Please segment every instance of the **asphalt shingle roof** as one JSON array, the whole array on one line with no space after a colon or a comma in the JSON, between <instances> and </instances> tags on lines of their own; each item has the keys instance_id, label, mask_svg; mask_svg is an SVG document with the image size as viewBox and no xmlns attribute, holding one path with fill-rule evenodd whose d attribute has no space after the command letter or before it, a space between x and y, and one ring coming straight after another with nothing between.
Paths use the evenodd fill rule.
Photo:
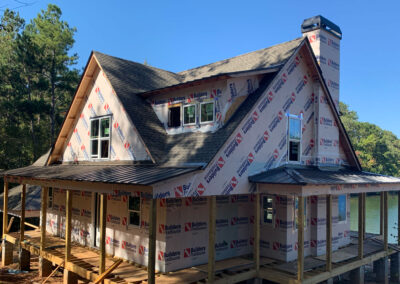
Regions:
<instances>
[{"instance_id":1,"label":"asphalt shingle roof","mask_svg":"<svg viewBox=\"0 0 400 284\"><path fill-rule=\"evenodd\" d=\"M267 74L262 86L247 98L228 122L220 129L214 133L203 133L199 132L168 135L149 103L139 94L180 84L191 81L218 75L245 71L266 69L272 67L279 67L284 64L304 39L300 38L295 40L264 49L242 55L178 73L174 73L149 66L125 60L96 52L94 54L102 67L131 120L137 129L149 151L157 164L165 164L172 165L192 163L208 163L232 133L272 80L276 73Z\"/></svg>"}]
</instances>

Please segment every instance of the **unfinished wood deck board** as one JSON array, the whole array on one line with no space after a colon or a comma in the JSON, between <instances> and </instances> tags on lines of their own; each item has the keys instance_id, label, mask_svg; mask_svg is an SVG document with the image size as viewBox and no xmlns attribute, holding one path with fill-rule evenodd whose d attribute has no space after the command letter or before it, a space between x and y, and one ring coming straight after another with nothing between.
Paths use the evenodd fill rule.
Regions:
<instances>
[{"instance_id":1,"label":"unfinished wood deck board","mask_svg":"<svg viewBox=\"0 0 400 284\"><path fill-rule=\"evenodd\" d=\"M358 254L350 251L347 251L343 249L339 249L338 251L334 251L332 254L332 263L340 263L344 261L349 260L358 256ZM326 255L321 255L323 256L313 257L319 260L324 261L326 260Z\"/></svg>"},{"instance_id":2,"label":"unfinished wood deck board","mask_svg":"<svg viewBox=\"0 0 400 284\"><path fill-rule=\"evenodd\" d=\"M234 258L218 261L216 262L215 269L215 273L220 272L226 270L231 270L239 268L250 267L254 265L254 261L248 259L237 257L238 258ZM204 272L207 272L208 264L204 264L206 265L202 265L194 267L194 268Z\"/></svg>"},{"instance_id":3,"label":"unfinished wood deck board","mask_svg":"<svg viewBox=\"0 0 400 284\"><path fill-rule=\"evenodd\" d=\"M304 259L304 272L309 271L322 266L325 266L325 261L321 261L321 260L310 257L308 257ZM279 265L273 266L273 267L277 269L294 275L297 274L297 261L293 261L293 262L284 263Z\"/></svg>"},{"instance_id":4,"label":"unfinished wood deck board","mask_svg":"<svg viewBox=\"0 0 400 284\"><path fill-rule=\"evenodd\" d=\"M180 271L174 272L156 277L156 283L159 284L163 284L182 283L191 283L199 281L207 278L207 272L204 272L196 269L190 268L189 269L185 269Z\"/></svg>"},{"instance_id":5,"label":"unfinished wood deck board","mask_svg":"<svg viewBox=\"0 0 400 284\"><path fill-rule=\"evenodd\" d=\"M276 260L270 258L264 257L260 257L260 266L271 264L276 263Z\"/></svg>"}]
</instances>

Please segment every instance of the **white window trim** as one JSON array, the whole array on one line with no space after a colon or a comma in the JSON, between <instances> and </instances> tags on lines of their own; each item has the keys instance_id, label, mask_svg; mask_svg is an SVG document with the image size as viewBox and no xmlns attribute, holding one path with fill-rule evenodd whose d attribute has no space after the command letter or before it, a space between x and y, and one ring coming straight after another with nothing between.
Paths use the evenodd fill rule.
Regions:
<instances>
[{"instance_id":1,"label":"white window trim","mask_svg":"<svg viewBox=\"0 0 400 284\"><path fill-rule=\"evenodd\" d=\"M287 113L286 115L287 117L287 157L286 162L290 164L299 164L301 163L302 153L302 128L303 120L303 116L301 113L299 116ZM299 140L295 139L290 139L290 120L291 118L300 120L300 138ZM290 158L290 141L299 142L299 157L298 161L291 161Z\"/></svg>"},{"instance_id":2,"label":"white window trim","mask_svg":"<svg viewBox=\"0 0 400 284\"><path fill-rule=\"evenodd\" d=\"M213 123L215 120L215 102L213 101L208 101L204 102L201 102L199 107L200 117L200 124L206 124ZM213 117L211 121L208 121L202 122L202 119L201 114L202 116L201 106L204 104L209 104L212 103L213 105Z\"/></svg>"},{"instance_id":3,"label":"white window trim","mask_svg":"<svg viewBox=\"0 0 400 284\"><path fill-rule=\"evenodd\" d=\"M192 126L196 125L197 111L197 104L195 103L191 103L193 104L189 104L183 105L182 118L182 125L185 126ZM185 113L185 108L189 107L193 106L194 106L195 110L194 114L195 120L195 122L193 123L185 123L184 117Z\"/></svg>"},{"instance_id":4,"label":"white window trim","mask_svg":"<svg viewBox=\"0 0 400 284\"><path fill-rule=\"evenodd\" d=\"M127 226L133 228L140 228L142 219L141 216L142 218L142 197L140 196L134 196L128 195L127 206L127 210L128 214L127 219ZM133 210L129 209L129 205L130 199L129 197L138 197L139 199L139 210ZM139 223L138 225L132 224L130 222L130 212L138 212L139 214Z\"/></svg>"},{"instance_id":5,"label":"white window trim","mask_svg":"<svg viewBox=\"0 0 400 284\"><path fill-rule=\"evenodd\" d=\"M340 196L342 195L338 195L338 216L337 214L338 218L338 224L344 224L346 223L348 218L347 216L348 202L348 198L346 194L343 194L344 197L345 195L345 220L339 221L340 212L339 211L339 196Z\"/></svg>"},{"instance_id":6,"label":"white window trim","mask_svg":"<svg viewBox=\"0 0 400 284\"><path fill-rule=\"evenodd\" d=\"M105 116L101 116L90 118L90 136L92 131L91 126L93 120L99 120L99 134L98 138L93 138L89 137L90 143L90 151L89 156L91 160L110 160L111 156L111 152L112 132L112 115L103 115ZM102 138L100 137L101 125L101 120L107 118L109 118L109 128L110 130L109 137ZM104 140L109 140L108 158L101 158L101 141ZM93 157L92 154L92 141L94 140L98 140L98 153L97 157Z\"/></svg>"},{"instance_id":7,"label":"white window trim","mask_svg":"<svg viewBox=\"0 0 400 284\"><path fill-rule=\"evenodd\" d=\"M260 214L262 213L262 225L267 226L274 228L275 228L275 220L276 216L275 207L275 196L273 195L265 194L267 195L262 195L261 202L262 202L261 207L262 212L260 212ZM266 210L265 208L264 210L264 197L269 198L269 197L272 198L272 219L271 223L265 222L264 219L264 214Z\"/></svg>"}]
</instances>

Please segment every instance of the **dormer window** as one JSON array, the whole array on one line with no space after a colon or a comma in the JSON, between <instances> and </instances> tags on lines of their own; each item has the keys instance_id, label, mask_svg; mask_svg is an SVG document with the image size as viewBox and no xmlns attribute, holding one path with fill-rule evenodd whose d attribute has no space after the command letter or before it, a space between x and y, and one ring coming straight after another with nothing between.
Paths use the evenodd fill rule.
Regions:
<instances>
[{"instance_id":1,"label":"dormer window","mask_svg":"<svg viewBox=\"0 0 400 284\"><path fill-rule=\"evenodd\" d=\"M206 123L213 122L214 120L214 102L205 102L200 104L200 123Z\"/></svg>"},{"instance_id":2,"label":"dormer window","mask_svg":"<svg viewBox=\"0 0 400 284\"><path fill-rule=\"evenodd\" d=\"M168 127L180 127L181 125L181 105L175 105L168 108Z\"/></svg>"},{"instance_id":3,"label":"dormer window","mask_svg":"<svg viewBox=\"0 0 400 284\"><path fill-rule=\"evenodd\" d=\"M195 125L196 123L196 105L194 104L190 104L188 105L184 105L183 108L183 125Z\"/></svg>"},{"instance_id":4,"label":"dormer window","mask_svg":"<svg viewBox=\"0 0 400 284\"><path fill-rule=\"evenodd\" d=\"M90 139L91 151L91 159L108 159L110 151L110 123L111 119L108 115L107 117L103 117L95 118L91 119Z\"/></svg>"},{"instance_id":5,"label":"dormer window","mask_svg":"<svg viewBox=\"0 0 400 284\"><path fill-rule=\"evenodd\" d=\"M301 139L302 131L301 133L302 125L301 127L302 122L301 117L298 117L293 115L289 115L288 118L288 132L289 136L288 143L288 158L289 162L299 162L301 157Z\"/></svg>"}]
</instances>

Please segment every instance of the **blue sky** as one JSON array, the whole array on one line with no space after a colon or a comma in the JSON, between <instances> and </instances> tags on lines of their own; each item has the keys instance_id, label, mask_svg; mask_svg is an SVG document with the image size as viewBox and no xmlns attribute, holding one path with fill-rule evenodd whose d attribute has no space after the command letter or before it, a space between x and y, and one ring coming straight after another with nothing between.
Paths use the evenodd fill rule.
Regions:
<instances>
[{"instance_id":1,"label":"blue sky","mask_svg":"<svg viewBox=\"0 0 400 284\"><path fill-rule=\"evenodd\" d=\"M341 76L340 99L358 113L361 121L368 121L393 132L400 138L400 119L397 115L400 110L400 84L399 71L400 55L399 51L400 1L284 1L234 1L210 1L206 0L198 1L103 1L73 0L63 1L23 0L31 5L17 9L24 18L28 20L36 16L41 9L45 9L48 3L53 3L62 8L64 20L77 29L74 51L80 56L77 68L83 68L92 49L142 63L146 60L150 65L176 72L263 48L301 36L300 25L305 18L321 14L339 26L344 34L341 44ZM15 0L2 0L0 8L14 8L20 6Z\"/></svg>"}]
</instances>

